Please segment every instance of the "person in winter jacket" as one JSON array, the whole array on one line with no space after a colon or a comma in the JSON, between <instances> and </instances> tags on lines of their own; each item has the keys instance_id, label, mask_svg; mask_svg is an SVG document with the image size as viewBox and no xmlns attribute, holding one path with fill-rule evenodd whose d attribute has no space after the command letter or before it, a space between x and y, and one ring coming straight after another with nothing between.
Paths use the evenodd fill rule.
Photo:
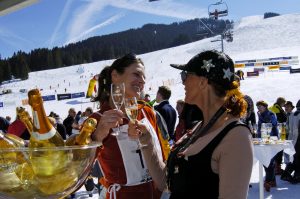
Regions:
<instances>
[{"instance_id":1,"label":"person in winter jacket","mask_svg":"<svg viewBox=\"0 0 300 199\"><path fill-rule=\"evenodd\" d=\"M281 97L278 97L276 101L273 105L274 106L269 107L269 110L276 114L277 120L279 123L283 123L287 121L287 116L285 112L282 107L284 107L284 106L286 102L285 98Z\"/></svg>"},{"instance_id":2,"label":"person in winter jacket","mask_svg":"<svg viewBox=\"0 0 300 199\"><path fill-rule=\"evenodd\" d=\"M269 110L276 114L277 119L278 123L286 123L287 121L287 115L283 108L286 102L285 98L281 97L278 97L276 101L273 106L269 107ZM283 154L283 150L277 154L275 160L276 158L275 174L277 175L281 175L283 170L281 168Z\"/></svg>"},{"instance_id":3,"label":"person in winter jacket","mask_svg":"<svg viewBox=\"0 0 300 199\"><path fill-rule=\"evenodd\" d=\"M299 100L296 105L297 110L289 116L289 134L288 139L293 141L295 148L296 153L294 155L294 159L292 163L287 164L285 170L281 176L281 179L284 180L291 182L293 184L300 183L300 135L299 137L300 129L300 100ZM293 170L294 171L294 175L292 177L292 175Z\"/></svg>"},{"instance_id":4,"label":"person in winter jacket","mask_svg":"<svg viewBox=\"0 0 300 199\"><path fill-rule=\"evenodd\" d=\"M176 111L171 105L169 102L169 100L171 96L171 91L169 87L165 86L160 86L158 89L156 97L156 102L160 104L154 106L154 109L160 113L164 119L167 125L169 136L171 140L174 140L174 133L176 121L177 116Z\"/></svg>"},{"instance_id":5,"label":"person in winter jacket","mask_svg":"<svg viewBox=\"0 0 300 199\"><path fill-rule=\"evenodd\" d=\"M277 121L276 117L274 113L268 110L268 104L264 101L258 101L256 104L258 110L257 115L258 113L258 136L261 137L261 128L263 123L272 123L272 129L270 135L271 136L278 136ZM265 169L266 175L264 185L266 191L269 192L270 192L271 187L275 187L277 186L276 182L275 171L275 160L276 154L271 160L269 165L268 167L264 167Z\"/></svg>"},{"instance_id":6,"label":"person in winter jacket","mask_svg":"<svg viewBox=\"0 0 300 199\"><path fill-rule=\"evenodd\" d=\"M268 110L268 104L264 101L258 101L256 104L256 105L258 109L257 116L258 114L258 137L261 137L261 131L262 123L271 123L272 125L272 129L270 133L270 136L278 136L278 131L277 126L278 122L275 114L272 112Z\"/></svg>"},{"instance_id":7,"label":"person in winter jacket","mask_svg":"<svg viewBox=\"0 0 300 199\"><path fill-rule=\"evenodd\" d=\"M67 118L63 121L63 125L65 126L67 135L69 136L72 135L72 124L73 124L75 120L76 112L74 108L70 108L68 112L68 114Z\"/></svg>"}]
</instances>

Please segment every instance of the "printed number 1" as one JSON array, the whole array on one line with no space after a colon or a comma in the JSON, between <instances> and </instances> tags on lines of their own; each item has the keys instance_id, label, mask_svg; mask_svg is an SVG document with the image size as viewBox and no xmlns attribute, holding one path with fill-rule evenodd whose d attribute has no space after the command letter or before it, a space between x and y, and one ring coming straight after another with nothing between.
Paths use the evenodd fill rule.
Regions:
<instances>
[{"instance_id":1,"label":"printed number 1","mask_svg":"<svg viewBox=\"0 0 300 199\"><path fill-rule=\"evenodd\" d=\"M136 151L137 154L138 152L139 156L142 168L144 168L144 164L141 151L142 150L138 149Z\"/></svg>"}]
</instances>

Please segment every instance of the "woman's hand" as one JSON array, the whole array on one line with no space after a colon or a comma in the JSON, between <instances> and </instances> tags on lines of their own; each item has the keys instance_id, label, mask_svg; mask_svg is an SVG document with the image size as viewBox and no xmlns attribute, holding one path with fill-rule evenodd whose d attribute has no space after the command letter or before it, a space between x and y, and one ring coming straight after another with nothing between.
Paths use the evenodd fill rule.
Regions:
<instances>
[{"instance_id":1,"label":"woman's hand","mask_svg":"<svg viewBox=\"0 0 300 199\"><path fill-rule=\"evenodd\" d=\"M139 121L137 120L133 121L130 121L128 124L128 136L133 139L137 139L141 138L145 141L151 138L151 135L147 126Z\"/></svg>"},{"instance_id":2,"label":"woman's hand","mask_svg":"<svg viewBox=\"0 0 300 199\"><path fill-rule=\"evenodd\" d=\"M123 119L122 119L124 115L122 111L116 109L112 109L112 110L105 111L102 115L100 120L94 133L93 132L93 137L94 137L96 141L100 141L102 142L104 138L106 138L109 133L111 128L113 128L117 127L118 124L123 124Z\"/></svg>"}]
</instances>

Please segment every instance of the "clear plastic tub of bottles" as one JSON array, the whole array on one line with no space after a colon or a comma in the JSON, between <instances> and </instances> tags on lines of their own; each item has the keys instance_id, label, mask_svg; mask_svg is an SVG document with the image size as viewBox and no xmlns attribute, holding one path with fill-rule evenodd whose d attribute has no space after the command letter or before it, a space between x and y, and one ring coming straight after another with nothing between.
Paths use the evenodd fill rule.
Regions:
<instances>
[{"instance_id":1,"label":"clear plastic tub of bottles","mask_svg":"<svg viewBox=\"0 0 300 199\"><path fill-rule=\"evenodd\" d=\"M40 148L29 148L25 147L15 148L10 148L0 147L0 198L41 198L45 199L49 198L63 198L76 190L83 184L85 179L89 174L92 167L96 152L97 147L100 146L100 143L92 143L85 146L46 147Z\"/></svg>"}]
</instances>

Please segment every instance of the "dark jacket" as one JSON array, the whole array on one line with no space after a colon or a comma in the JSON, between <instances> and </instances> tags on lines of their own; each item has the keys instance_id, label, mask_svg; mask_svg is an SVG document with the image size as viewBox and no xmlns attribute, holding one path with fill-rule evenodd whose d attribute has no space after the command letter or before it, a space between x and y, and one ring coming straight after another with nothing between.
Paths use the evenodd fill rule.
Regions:
<instances>
[{"instance_id":1,"label":"dark jacket","mask_svg":"<svg viewBox=\"0 0 300 199\"><path fill-rule=\"evenodd\" d=\"M0 117L0 130L2 130L5 134L7 132L9 124L9 121L2 117Z\"/></svg>"},{"instance_id":2,"label":"dark jacket","mask_svg":"<svg viewBox=\"0 0 300 199\"><path fill-rule=\"evenodd\" d=\"M160 113L164 119L167 125L169 135L172 140L174 140L174 133L175 125L177 117L176 111L169 103L169 101L162 101L161 103L155 106L154 105L154 109Z\"/></svg>"},{"instance_id":3,"label":"dark jacket","mask_svg":"<svg viewBox=\"0 0 300 199\"><path fill-rule=\"evenodd\" d=\"M241 120L246 124L250 123L248 122L250 121L252 125L256 124L256 119L254 109L254 105L253 101L251 97L247 95L245 95L244 98L247 103L247 110L246 117Z\"/></svg>"},{"instance_id":4,"label":"dark jacket","mask_svg":"<svg viewBox=\"0 0 300 199\"><path fill-rule=\"evenodd\" d=\"M57 122L56 127L57 130L64 140L66 140L66 128L65 127L62 123L58 123Z\"/></svg>"},{"instance_id":5,"label":"dark jacket","mask_svg":"<svg viewBox=\"0 0 300 199\"><path fill-rule=\"evenodd\" d=\"M277 125L278 124L277 119L274 113L268 110L267 110L261 114L258 111L258 136L261 137L261 127L262 123L272 123L272 130L270 135L273 136L278 136L278 132Z\"/></svg>"},{"instance_id":6,"label":"dark jacket","mask_svg":"<svg viewBox=\"0 0 300 199\"><path fill-rule=\"evenodd\" d=\"M67 135L69 135L69 137L72 133L72 125L74 122L75 121L74 118L69 115L63 122L64 127L65 125Z\"/></svg>"}]
</instances>

